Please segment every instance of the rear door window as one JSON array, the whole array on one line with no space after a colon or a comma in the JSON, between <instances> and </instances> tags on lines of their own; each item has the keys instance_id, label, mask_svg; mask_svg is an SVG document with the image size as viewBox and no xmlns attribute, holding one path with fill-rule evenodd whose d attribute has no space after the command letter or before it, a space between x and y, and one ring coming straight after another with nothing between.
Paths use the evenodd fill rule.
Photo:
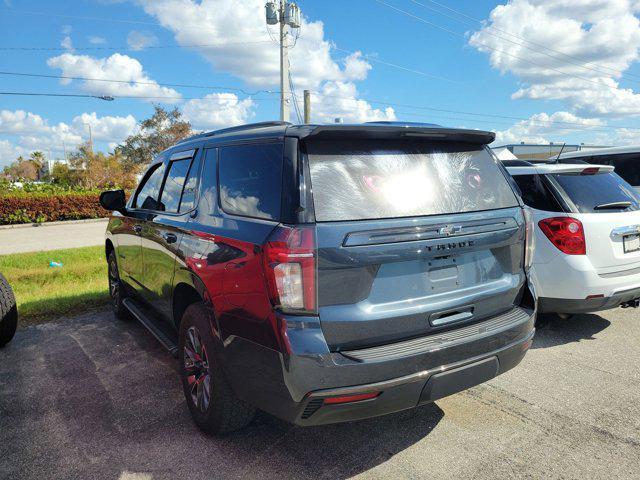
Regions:
<instances>
[{"instance_id":1,"label":"rear door window","mask_svg":"<svg viewBox=\"0 0 640 480\"><path fill-rule=\"evenodd\" d=\"M528 175L512 175L521 192L521 196L525 204L530 207L535 209L553 212L563 212L562 208L547 186L546 186L542 177L538 175L526 174Z\"/></svg>"},{"instance_id":2,"label":"rear door window","mask_svg":"<svg viewBox=\"0 0 640 480\"><path fill-rule=\"evenodd\" d=\"M307 148L316 219L322 221L360 220L432 215L488 210L517 206L518 200L505 175L494 159L483 146L464 143L373 140L318 140L307 143Z\"/></svg>"},{"instance_id":3,"label":"rear door window","mask_svg":"<svg viewBox=\"0 0 640 480\"><path fill-rule=\"evenodd\" d=\"M280 219L281 209L283 157L283 146L280 142L270 144L233 146L220 148L219 155L219 191L221 206L226 213L250 217L276 220Z\"/></svg>"},{"instance_id":4,"label":"rear door window","mask_svg":"<svg viewBox=\"0 0 640 480\"><path fill-rule=\"evenodd\" d=\"M191 162L191 158L187 159L183 159L170 162L169 169L161 195L161 205L163 206L163 210L170 213L177 213L178 211L185 181L188 173Z\"/></svg>"},{"instance_id":5,"label":"rear door window","mask_svg":"<svg viewBox=\"0 0 640 480\"><path fill-rule=\"evenodd\" d=\"M567 196L581 213L610 213L616 211L634 211L640 209L640 198L634 188L615 173L589 175L575 174L558 174L548 175Z\"/></svg>"},{"instance_id":6,"label":"rear door window","mask_svg":"<svg viewBox=\"0 0 640 480\"><path fill-rule=\"evenodd\" d=\"M188 212L194 208L197 194L198 182L200 173L201 155L198 154L191 164L183 192L181 202L179 208L180 213Z\"/></svg>"},{"instance_id":7,"label":"rear door window","mask_svg":"<svg viewBox=\"0 0 640 480\"><path fill-rule=\"evenodd\" d=\"M164 174L165 168L164 162L159 164L152 166L141 183L134 202L134 208L138 209L153 210L162 210L158 197L160 192L160 189Z\"/></svg>"}]
</instances>

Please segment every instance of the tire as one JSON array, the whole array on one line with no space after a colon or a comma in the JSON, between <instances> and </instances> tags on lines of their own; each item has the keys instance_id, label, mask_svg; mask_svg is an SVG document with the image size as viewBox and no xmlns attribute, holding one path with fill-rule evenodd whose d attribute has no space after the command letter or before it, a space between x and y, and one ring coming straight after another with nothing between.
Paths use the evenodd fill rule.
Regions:
<instances>
[{"instance_id":1,"label":"tire","mask_svg":"<svg viewBox=\"0 0 640 480\"><path fill-rule=\"evenodd\" d=\"M215 347L207 310L202 301L189 306L182 317L179 334L179 347L180 375L187 404L196 425L203 431L208 434L221 436L242 428L251 422L255 414L255 408L235 396L219 365L215 363Z\"/></svg>"},{"instance_id":2,"label":"tire","mask_svg":"<svg viewBox=\"0 0 640 480\"><path fill-rule=\"evenodd\" d=\"M117 263L115 251L111 250L108 254L107 258L108 268L109 290L112 309L115 317L121 320L130 320L131 316L129 311L124 304L123 301L127 296L126 290L120 279Z\"/></svg>"},{"instance_id":3,"label":"tire","mask_svg":"<svg viewBox=\"0 0 640 480\"><path fill-rule=\"evenodd\" d=\"M17 308L14 294L8 282L2 274L0 274L0 347L2 347L11 341L15 334L17 328L18 318Z\"/></svg>"}]
</instances>

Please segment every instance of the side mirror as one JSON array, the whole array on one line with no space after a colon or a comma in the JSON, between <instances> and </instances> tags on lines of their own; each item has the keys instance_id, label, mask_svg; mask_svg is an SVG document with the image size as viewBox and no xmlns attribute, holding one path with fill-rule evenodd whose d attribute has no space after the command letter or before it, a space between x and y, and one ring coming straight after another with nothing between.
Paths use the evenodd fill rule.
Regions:
<instances>
[{"instance_id":1,"label":"side mirror","mask_svg":"<svg viewBox=\"0 0 640 480\"><path fill-rule=\"evenodd\" d=\"M111 211L117 211L123 214L126 210L126 201L125 194L124 190L114 190L112 191L106 191L101 193L99 200L101 206L105 209Z\"/></svg>"}]
</instances>

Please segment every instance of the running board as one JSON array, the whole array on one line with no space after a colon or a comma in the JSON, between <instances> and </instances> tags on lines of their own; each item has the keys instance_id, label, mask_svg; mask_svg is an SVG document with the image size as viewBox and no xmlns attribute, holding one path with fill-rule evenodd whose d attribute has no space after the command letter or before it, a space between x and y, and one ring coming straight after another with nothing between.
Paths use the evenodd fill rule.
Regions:
<instances>
[{"instance_id":1,"label":"running board","mask_svg":"<svg viewBox=\"0 0 640 480\"><path fill-rule=\"evenodd\" d=\"M157 323L144 312L145 308L141 306L138 302L130 298L123 299L123 304L142 325L151 332L154 337L168 350L173 357L177 358L178 354L179 348L176 342L156 324Z\"/></svg>"}]
</instances>

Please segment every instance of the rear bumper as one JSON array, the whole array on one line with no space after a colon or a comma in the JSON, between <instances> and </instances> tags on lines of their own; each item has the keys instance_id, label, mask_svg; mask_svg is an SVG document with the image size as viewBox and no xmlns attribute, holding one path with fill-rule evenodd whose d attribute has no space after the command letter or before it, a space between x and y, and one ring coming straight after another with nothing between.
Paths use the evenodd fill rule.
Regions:
<instances>
[{"instance_id":1,"label":"rear bumper","mask_svg":"<svg viewBox=\"0 0 640 480\"><path fill-rule=\"evenodd\" d=\"M534 334L535 311L516 308L511 311L466 327L380 347L344 352L329 352L317 318L309 317L281 317L280 321L285 322L291 354L284 355L238 337L228 340L223 350L225 370L236 395L261 409L290 422L304 426L326 424L367 418L412 408L474 386L509 370L521 361L529 347ZM381 392L376 398L352 403L338 404L324 404L324 398L371 392Z\"/></svg>"},{"instance_id":2,"label":"rear bumper","mask_svg":"<svg viewBox=\"0 0 640 480\"><path fill-rule=\"evenodd\" d=\"M533 270L533 277L539 299L539 313L581 313L599 311L614 308L624 303L640 297L640 268L635 264L624 266L612 271L612 269L596 270L592 265L588 256L574 256L560 255L552 262L545 264L535 263ZM588 296L602 295L603 297L586 299Z\"/></svg>"},{"instance_id":3,"label":"rear bumper","mask_svg":"<svg viewBox=\"0 0 640 480\"><path fill-rule=\"evenodd\" d=\"M640 298L640 287L616 292L609 296L600 298L580 299L566 299L560 298L542 297L538 299L539 305L539 312L576 314L580 313L595 312L614 308Z\"/></svg>"},{"instance_id":4,"label":"rear bumper","mask_svg":"<svg viewBox=\"0 0 640 480\"><path fill-rule=\"evenodd\" d=\"M523 358L531 343L534 334L532 330L525 339L519 340L501 349L473 358L423 371L407 376L370 384L312 392L302 403L302 408L293 421L299 425L307 426L358 420L391 413L412 408L422 404L434 401L480 384L515 367ZM381 392L379 396L373 399L339 405L322 404L324 398L346 395L354 395L371 392Z\"/></svg>"}]
</instances>

